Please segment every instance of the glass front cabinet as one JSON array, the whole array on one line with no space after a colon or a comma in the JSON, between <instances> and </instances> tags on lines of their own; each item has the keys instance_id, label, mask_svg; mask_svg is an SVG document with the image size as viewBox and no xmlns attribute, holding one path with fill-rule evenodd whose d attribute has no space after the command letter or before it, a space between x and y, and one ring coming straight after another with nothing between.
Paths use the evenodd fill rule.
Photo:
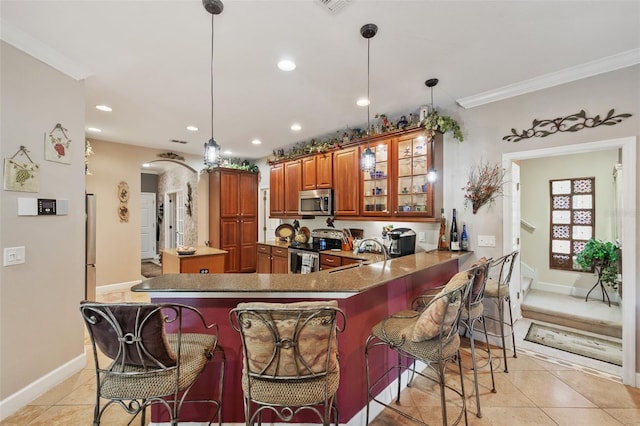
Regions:
<instances>
[{"instance_id":1,"label":"glass front cabinet","mask_svg":"<svg viewBox=\"0 0 640 426\"><path fill-rule=\"evenodd\" d=\"M382 217L386 216L423 218L434 217L434 184L427 183L427 173L432 166L433 161L431 151L432 138L426 136L424 131L420 129L415 131L384 139L370 140L369 148L376 154L376 170L369 172L361 172L362 198L361 215ZM362 144L360 154L367 148L367 144Z\"/></svg>"}]
</instances>

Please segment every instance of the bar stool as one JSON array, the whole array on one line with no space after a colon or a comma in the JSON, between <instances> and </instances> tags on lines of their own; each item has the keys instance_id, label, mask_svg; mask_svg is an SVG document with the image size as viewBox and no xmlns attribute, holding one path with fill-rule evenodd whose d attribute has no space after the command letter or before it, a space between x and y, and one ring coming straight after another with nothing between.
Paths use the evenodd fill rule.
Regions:
<instances>
[{"instance_id":1,"label":"bar stool","mask_svg":"<svg viewBox=\"0 0 640 426\"><path fill-rule=\"evenodd\" d=\"M467 425L466 402L463 374L459 349L460 345L460 337L458 333L458 325L461 312L471 290L474 274L467 270L456 274L438 294L419 297L411 306L425 306L423 310L404 310L388 317L373 327L365 345L365 358L368 396L366 418L368 425L371 400L381 404L418 424L427 425L420 420L379 399L378 394L383 390L386 383L397 377L397 395L395 403L399 404L402 377L403 371L408 371L411 376L406 386L410 386L415 374L438 383L440 390L441 405L443 424L447 425L447 415L445 389L449 389L461 397L462 408L453 424L458 424L463 418ZM397 363L388 367L379 377L372 380L369 356L377 348L396 351ZM460 381L460 391L447 383L445 375L447 364L452 361L457 361ZM424 365L436 374L434 379L424 372ZM422 303L427 299L431 300L427 303Z\"/></svg>"},{"instance_id":2,"label":"bar stool","mask_svg":"<svg viewBox=\"0 0 640 426\"><path fill-rule=\"evenodd\" d=\"M245 419L247 426L257 421L261 424L263 411L271 411L282 421L289 422L300 412L311 411L321 420L323 425L329 425L332 413L337 426L339 421L335 398L340 379L337 343L337 333L343 331L346 324L345 314L337 306L337 300L317 302L300 302L287 304L255 302L238 304L229 314L231 326L241 334L243 357L242 384L244 397Z\"/></svg>"},{"instance_id":3,"label":"bar stool","mask_svg":"<svg viewBox=\"0 0 640 426\"><path fill-rule=\"evenodd\" d=\"M515 339L515 334L513 328L513 320L510 295L510 286L512 273L515 262L519 252L514 250L513 252L496 259L491 262L489 268L489 277L486 284L484 295L487 299L494 302L497 306L498 314L498 318L490 316L485 316L485 319L499 322L500 329L500 335L502 342L503 357L505 367L504 371L508 372L507 358L505 338L505 325L509 325L513 346L513 357L517 358ZM509 322L505 321L505 303L509 311Z\"/></svg>"},{"instance_id":4,"label":"bar stool","mask_svg":"<svg viewBox=\"0 0 640 426\"><path fill-rule=\"evenodd\" d=\"M480 397L478 379L478 371L479 367L477 362L475 341L476 323L482 324L485 338L486 350L488 358L487 363L490 369L492 384L491 392L496 393L495 385L489 340L484 315L484 307L483 303L486 283L488 276L488 270L491 261L483 258L474 266L474 274L472 290L467 303L461 312L460 323L469 335L470 345L472 360L472 367L474 374L474 379L477 409L477 418L482 418L481 412Z\"/></svg>"}]
</instances>

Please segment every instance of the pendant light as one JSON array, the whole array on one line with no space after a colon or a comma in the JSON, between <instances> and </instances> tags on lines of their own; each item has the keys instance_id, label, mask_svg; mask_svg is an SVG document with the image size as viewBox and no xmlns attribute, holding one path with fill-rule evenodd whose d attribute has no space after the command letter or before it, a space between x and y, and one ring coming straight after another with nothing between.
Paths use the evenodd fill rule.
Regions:
<instances>
[{"instance_id":1,"label":"pendant light","mask_svg":"<svg viewBox=\"0 0 640 426\"><path fill-rule=\"evenodd\" d=\"M378 28L375 24L366 24L359 29L361 34L367 41L367 130L366 134L370 137L371 136L370 129L371 129L370 122L370 39L376 35ZM370 172L375 171L376 163L375 153L370 148L369 142L367 142L367 147L363 153L361 160L361 170L365 172Z\"/></svg>"},{"instance_id":2,"label":"pendant light","mask_svg":"<svg viewBox=\"0 0 640 426\"><path fill-rule=\"evenodd\" d=\"M220 147L216 142L213 135L214 133L214 16L222 13L224 6L221 0L202 0L203 6L211 15L211 53L210 74L211 78L210 85L211 111L211 138L204 145L204 164L208 167L214 167L220 164Z\"/></svg>"},{"instance_id":3,"label":"pendant light","mask_svg":"<svg viewBox=\"0 0 640 426\"><path fill-rule=\"evenodd\" d=\"M431 165L427 173L427 182L431 184L435 183L437 180L437 171L435 168L435 146L434 131L430 129L428 137L428 142L430 138L431 148ZM433 99L433 87L437 85L439 81L437 78L433 78L426 80L425 85L430 88L431 92L431 99L430 112L434 112Z\"/></svg>"}]
</instances>

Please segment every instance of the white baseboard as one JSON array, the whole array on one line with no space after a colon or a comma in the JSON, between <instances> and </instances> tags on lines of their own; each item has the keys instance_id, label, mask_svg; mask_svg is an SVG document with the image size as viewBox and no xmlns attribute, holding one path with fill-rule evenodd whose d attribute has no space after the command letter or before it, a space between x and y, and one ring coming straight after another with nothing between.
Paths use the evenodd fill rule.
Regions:
<instances>
[{"instance_id":1,"label":"white baseboard","mask_svg":"<svg viewBox=\"0 0 640 426\"><path fill-rule=\"evenodd\" d=\"M539 281L532 285L532 289L559 294L578 297L585 298L590 289L573 287ZM610 289L607 289L607 293L612 303L621 303L618 293ZM602 296L600 289L596 288L591 293L590 297L595 294L598 298Z\"/></svg>"},{"instance_id":2,"label":"white baseboard","mask_svg":"<svg viewBox=\"0 0 640 426\"><path fill-rule=\"evenodd\" d=\"M80 371L86 367L86 354L80 355L23 388L15 393L0 401L0 422L23 407Z\"/></svg>"},{"instance_id":3,"label":"white baseboard","mask_svg":"<svg viewBox=\"0 0 640 426\"><path fill-rule=\"evenodd\" d=\"M135 280L137 281L132 281L99 286L96 287L96 294L102 294L115 291L130 290L131 287L142 282L142 280Z\"/></svg>"}]
</instances>

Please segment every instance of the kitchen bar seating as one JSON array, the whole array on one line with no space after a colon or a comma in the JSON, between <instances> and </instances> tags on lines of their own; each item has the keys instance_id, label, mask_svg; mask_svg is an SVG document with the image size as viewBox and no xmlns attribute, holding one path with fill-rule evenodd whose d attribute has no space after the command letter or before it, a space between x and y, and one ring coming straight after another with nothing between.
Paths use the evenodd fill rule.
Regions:
<instances>
[{"instance_id":1,"label":"kitchen bar seating","mask_svg":"<svg viewBox=\"0 0 640 426\"><path fill-rule=\"evenodd\" d=\"M147 407L158 405L166 409L171 425L177 425L183 403L211 404L208 414L210 424L216 417L220 425L222 418L222 387L225 359L224 351L218 344L216 324L207 324L201 313L193 307L177 304L126 303L117 304L82 302L79 307L91 340L97 380L93 425L98 426L105 409L116 403L132 416L131 423L139 414L141 425L146 424L145 416ZM211 382L211 399L188 399L189 391L198 378L204 375L205 367L217 353L220 358L220 371L217 382L217 389ZM187 324L216 332L213 334L182 332ZM101 407L102 399L108 401ZM165 324L169 332L165 332Z\"/></svg>"},{"instance_id":2,"label":"kitchen bar seating","mask_svg":"<svg viewBox=\"0 0 640 426\"><path fill-rule=\"evenodd\" d=\"M417 423L427 425L422 421L398 409L394 405L400 403L400 396L402 376L406 375L410 387L416 374L437 383L440 391L442 421L445 426L448 422L445 392L447 388L461 397L460 411L452 424L457 424L463 419L467 425L466 401L463 374L460 355L459 319L464 305L467 300L473 284L474 270L456 273L441 291L435 295L419 296L412 305L414 309L401 311L388 317L374 326L365 344L365 358L368 400L366 414L366 421L368 425L371 400L377 402ZM369 359L373 351L390 350L394 351L388 354L387 359L390 364L379 370L377 365L370 364ZM457 363L460 383L459 390L447 382L447 364L453 361ZM397 394L394 403L385 403L380 396L395 378L397 382ZM377 369L381 374L377 377L370 377Z\"/></svg>"},{"instance_id":3,"label":"kitchen bar seating","mask_svg":"<svg viewBox=\"0 0 640 426\"><path fill-rule=\"evenodd\" d=\"M493 302L497 305L498 314L498 318L490 316L485 316L485 320L490 320L498 323L500 328L500 335L502 343L502 347L504 364L504 371L508 372L507 358L505 336L505 325L509 325L509 331L512 337L513 349L513 358L517 357L515 341L515 336L513 328L513 319L510 298L510 285L514 265L519 252L514 250L513 252L491 261L488 272L489 276L484 293L486 299ZM509 311L509 322L505 322L505 303Z\"/></svg>"},{"instance_id":4,"label":"kitchen bar seating","mask_svg":"<svg viewBox=\"0 0 640 426\"><path fill-rule=\"evenodd\" d=\"M305 419L304 423L319 421L324 425L329 425L333 414L334 423L338 425L339 421L335 398L340 380L337 333L343 331L346 325L346 317L335 300L285 303L251 302L240 303L229 314L231 325L241 336L243 357L242 384L246 425L261 424L265 413L265 421L271 422L282 421L288 422L296 418Z\"/></svg>"}]
</instances>

